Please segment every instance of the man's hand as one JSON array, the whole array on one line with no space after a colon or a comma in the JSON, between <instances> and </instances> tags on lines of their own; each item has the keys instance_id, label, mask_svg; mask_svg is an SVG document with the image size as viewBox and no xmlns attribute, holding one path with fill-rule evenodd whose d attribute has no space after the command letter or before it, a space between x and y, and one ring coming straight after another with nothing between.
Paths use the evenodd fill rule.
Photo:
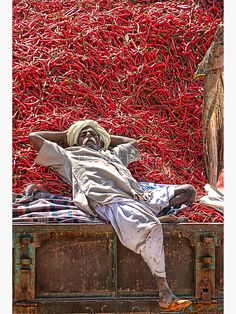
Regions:
<instances>
[{"instance_id":1,"label":"man's hand","mask_svg":"<svg viewBox=\"0 0 236 314\"><path fill-rule=\"evenodd\" d=\"M56 142L57 143L63 147L68 147L67 138L67 130L65 131L44 131L34 132L29 134L29 140L33 147L38 151L39 151L43 144L44 139L45 140L48 140L52 142Z\"/></svg>"}]
</instances>

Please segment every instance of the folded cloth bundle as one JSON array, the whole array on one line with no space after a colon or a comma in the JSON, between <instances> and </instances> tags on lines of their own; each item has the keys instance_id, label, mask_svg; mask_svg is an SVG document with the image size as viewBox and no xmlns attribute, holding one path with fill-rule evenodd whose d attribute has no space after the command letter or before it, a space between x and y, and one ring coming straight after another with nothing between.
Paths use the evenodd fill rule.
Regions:
<instances>
[{"instance_id":1,"label":"folded cloth bundle","mask_svg":"<svg viewBox=\"0 0 236 314\"><path fill-rule=\"evenodd\" d=\"M200 203L201 203L207 206L212 207L216 209L220 212L223 213L224 211L224 194L216 188L210 185L211 184L206 184L204 187L204 188L208 195L206 195L200 198Z\"/></svg>"},{"instance_id":2,"label":"folded cloth bundle","mask_svg":"<svg viewBox=\"0 0 236 314\"><path fill-rule=\"evenodd\" d=\"M71 125L69 129L68 130L67 137L67 141L70 147L76 144L80 131L86 127L90 127L94 129L100 136L104 144L103 148L107 150L109 146L111 141L110 136L105 129L98 124L99 123L93 120L81 120L83 121L78 121Z\"/></svg>"}]
</instances>

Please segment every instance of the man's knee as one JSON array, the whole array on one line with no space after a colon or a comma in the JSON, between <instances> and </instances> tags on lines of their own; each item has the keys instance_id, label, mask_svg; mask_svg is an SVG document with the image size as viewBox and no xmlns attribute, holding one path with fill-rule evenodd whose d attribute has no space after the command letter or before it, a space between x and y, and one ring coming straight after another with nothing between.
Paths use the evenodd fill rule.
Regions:
<instances>
[{"instance_id":1,"label":"man's knee","mask_svg":"<svg viewBox=\"0 0 236 314\"><path fill-rule=\"evenodd\" d=\"M189 202L193 202L194 201L196 197L196 193L197 193L195 188L190 184L185 184L187 185L183 185L184 190L185 188L186 197L188 198Z\"/></svg>"}]
</instances>

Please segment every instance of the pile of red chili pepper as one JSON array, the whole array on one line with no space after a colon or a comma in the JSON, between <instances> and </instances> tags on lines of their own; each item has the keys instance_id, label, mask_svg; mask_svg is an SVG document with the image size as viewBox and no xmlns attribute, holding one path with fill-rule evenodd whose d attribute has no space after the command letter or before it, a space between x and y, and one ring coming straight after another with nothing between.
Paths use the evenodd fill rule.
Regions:
<instances>
[{"instance_id":1,"label":"pile of red chili pepper","mask_svg":"<svg viewBox=\"0 0 236 314\"><path fill-rule=\"evenodd\" d=\"M192 183L197 189L199 198L204 194L203 187L207 184L202 144L201 116L203 100L203 81L194 81L193 76L199 64L212 42L217 25L223 21L223 1L186 0L156 1L100 0L56 0L52 1L28 0L13 0L13 186L14 192L21 193L29 183L34 183L53 193L67 195L71 193L69 186L61 181L60 177L51 170L35 164L36 151L29 145L28 134L33 131L46 130L65 130L76 120L92 118L96 120L111 133L144 140L139 145L143 160L130 165L130 169L136 180L170 184ZM208 207L197 204L186 214L190 221L223 221L223 216Z\"/></svg>"}]
</instances>

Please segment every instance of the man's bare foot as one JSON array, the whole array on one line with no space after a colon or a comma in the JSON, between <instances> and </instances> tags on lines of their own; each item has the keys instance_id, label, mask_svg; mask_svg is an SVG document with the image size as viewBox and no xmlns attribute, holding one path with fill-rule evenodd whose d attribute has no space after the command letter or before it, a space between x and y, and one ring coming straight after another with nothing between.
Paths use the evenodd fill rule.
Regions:
<instances>
[{"instance_id":1,"label":"man's bare foot","mask_svg":"<svg viewBox=\"0 0 236 314\"><path fill-rule=\"evenodd\" d=\"M163 308L168 308L175 298L176 300L177 298L173 293L168 291L163 291L165 292L159 292L159 306Z\"/></svg>"},{"instance_id":2,"label":"man's bare foot","mask_svg":"<svg viewBox=\"0 0 236 314\"><path fill-rule=\"evenodd\" d=\"M164 309L167 311L178 311L190 306L192 303L191 301L182 299L179 299L173 294L168 285L166 278L156 276L155 278L159 291L159 304L160 308Z\"/></svg>"},{"instance_id":3,"label":"man's bare foot","mask_svg":"<svg viewBox=\"0 0 236 314\"><path fill-rule=\"evenodd\" d=\"M156 281L159 292L159 304L164 307L170 305L174 298L176 298L169 287L169 286L165 277L161 277L155 276Z\"/></svg>"},{"instance_id":4,"label":"man's bare foot","mask_svg":"<svg viewBox=\"0 0 236 314\"><path fill-rule=\"evenodd\" d=\"M178 298L171 292L166 291L166 292L159 293L159 304L160 308L170 312L173 311L179 311L190 306L193 303L189 300L183 299Z\"/></svg>"}]
</instances>

